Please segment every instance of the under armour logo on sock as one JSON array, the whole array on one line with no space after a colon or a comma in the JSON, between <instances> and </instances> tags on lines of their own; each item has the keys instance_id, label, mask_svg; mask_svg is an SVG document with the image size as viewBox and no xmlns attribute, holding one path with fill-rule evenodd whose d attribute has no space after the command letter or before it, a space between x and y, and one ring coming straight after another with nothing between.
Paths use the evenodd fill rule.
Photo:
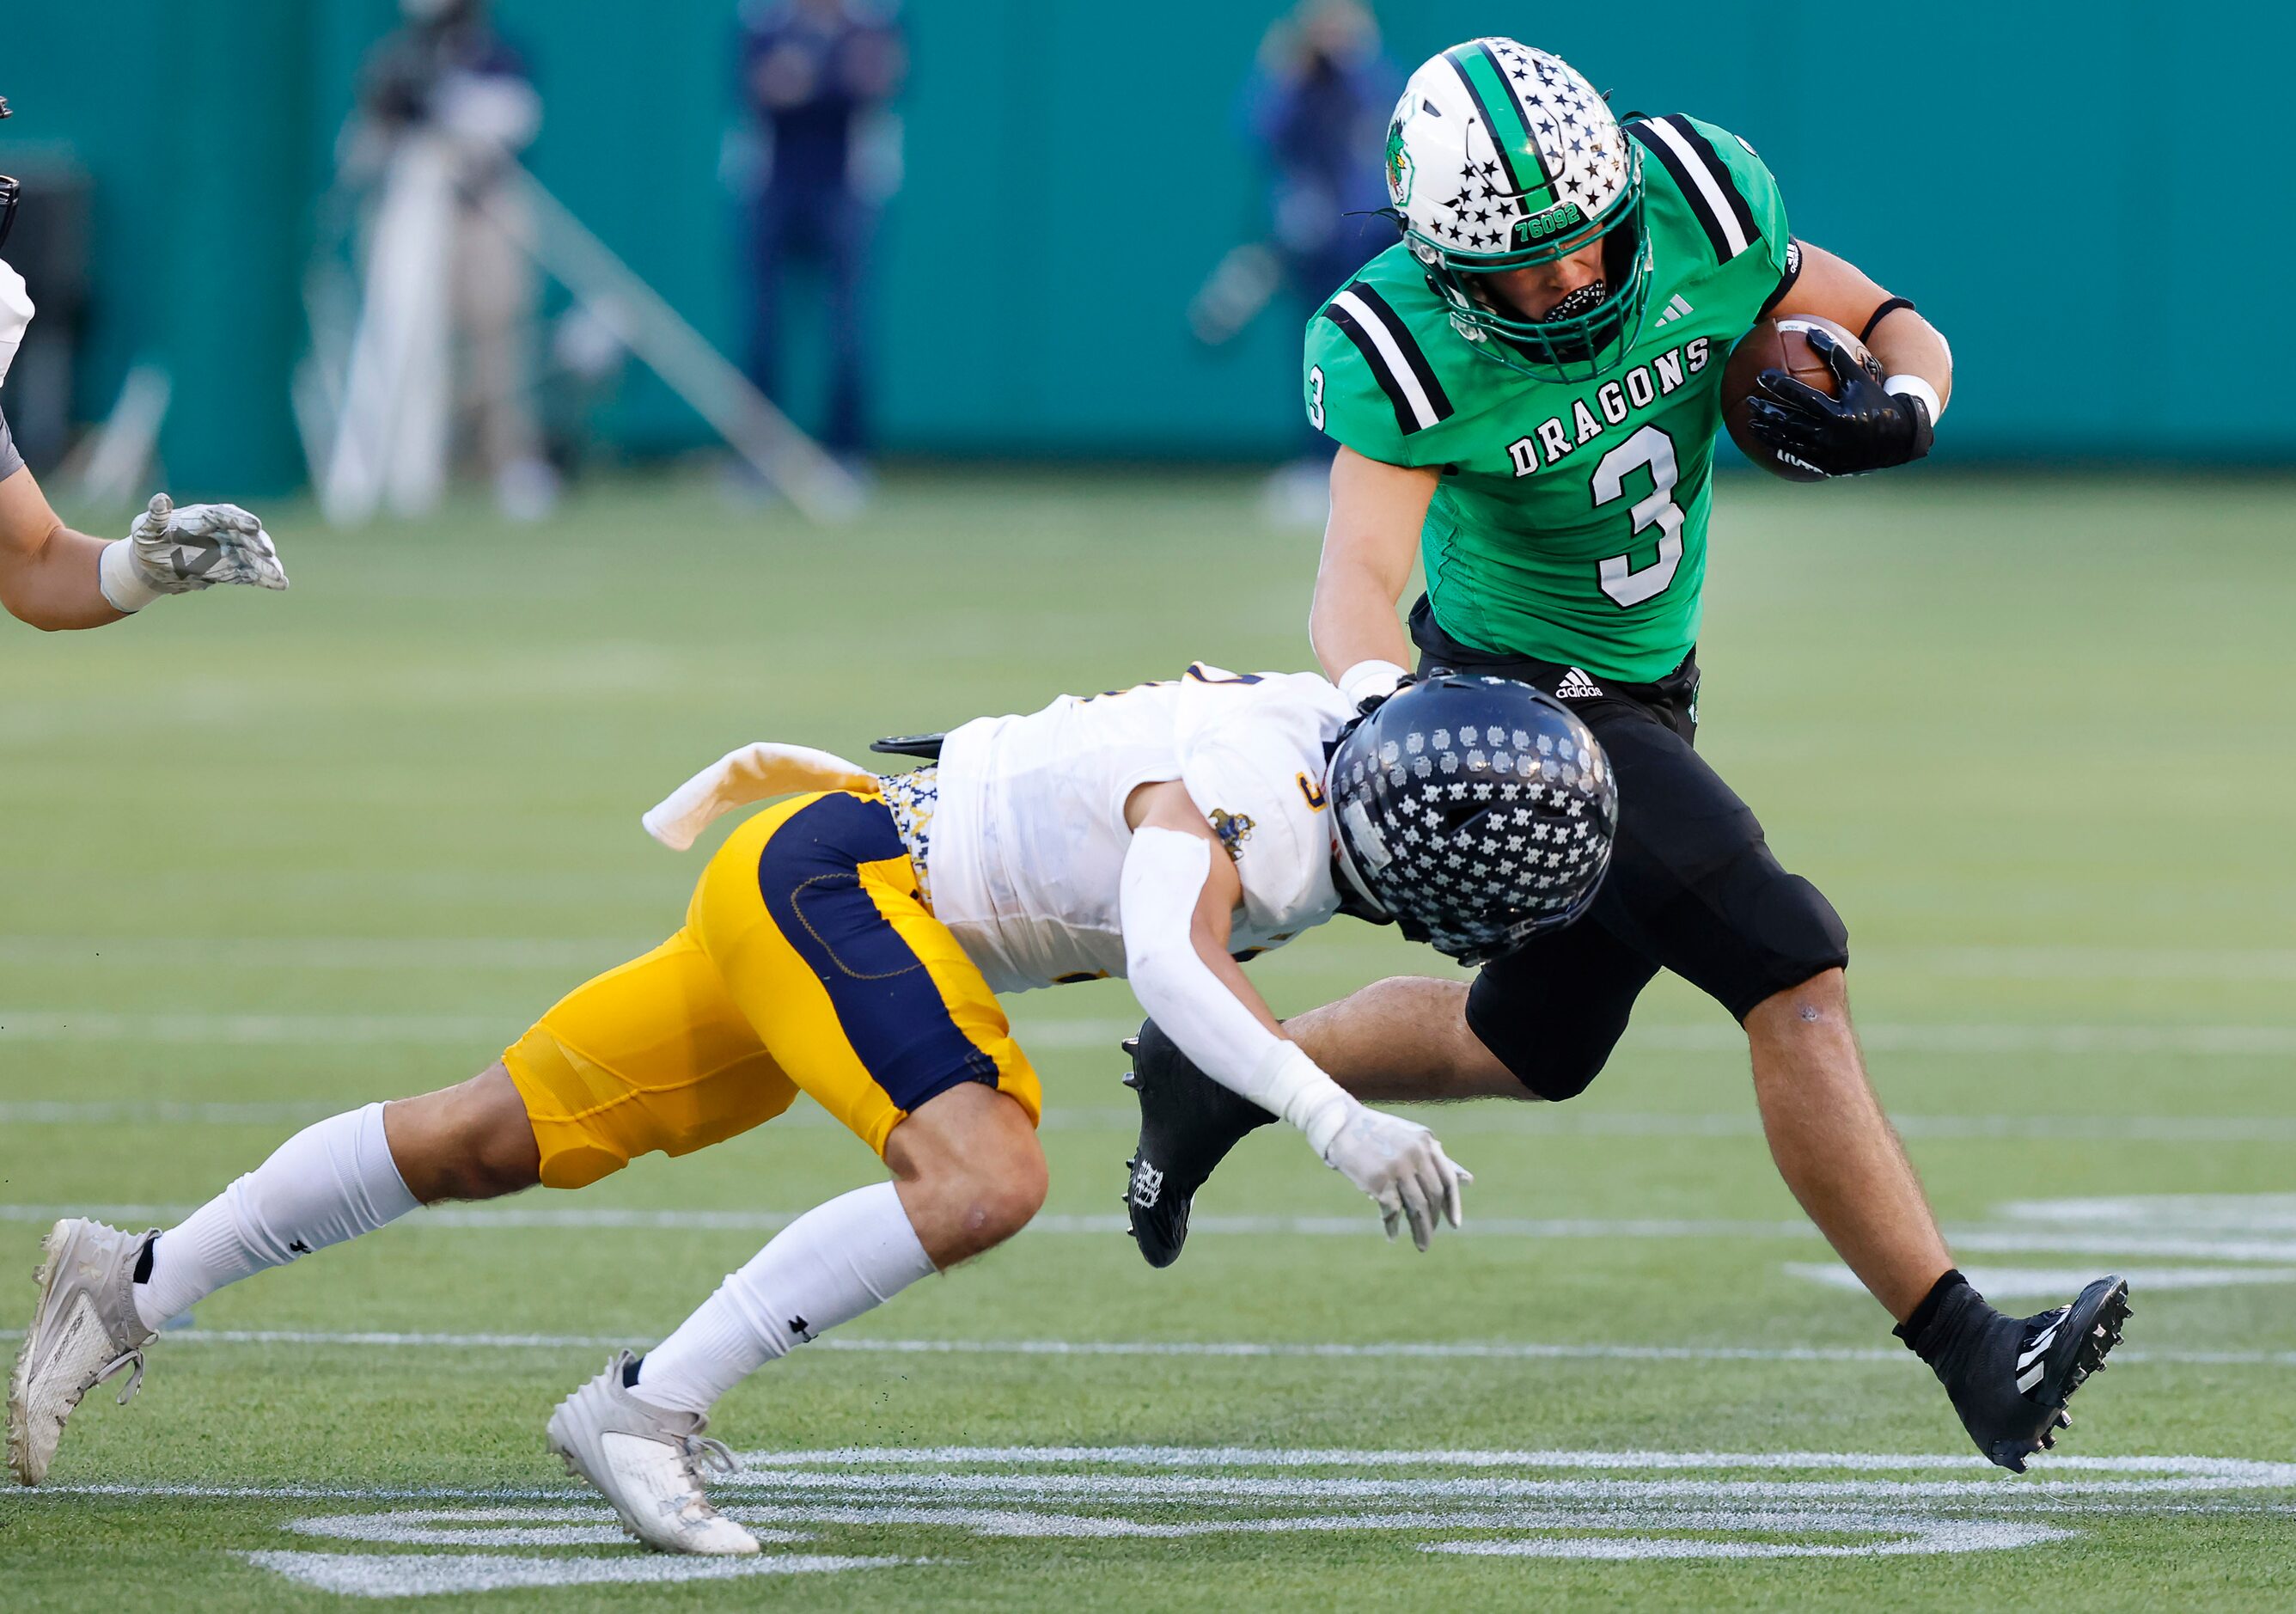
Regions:
<instances>
[{"instance_id":1,"label":"under armour logo on sock","mask_svg":"<svg viewBox=\"0 0 2296 1614\"><path fill-rule=\"evenodd\" d=\"M310 1247L298 1238L291 1241L289 1248L291 1254L298 1256L310 1253Z\"/></svg>"},{"instance_id":2,"label":"under armour logo on sock","mask_svg":"<svg viewBox=\"0 0 2296 1614\"><path fill-rule=\"evenodd\" d=\"M809 1330L809 1325L805 1318L800 1316L791 1320L789 1326L791 1332L801 1341L810 1341L813 1336Z\"/></svg>"}]
</instances>

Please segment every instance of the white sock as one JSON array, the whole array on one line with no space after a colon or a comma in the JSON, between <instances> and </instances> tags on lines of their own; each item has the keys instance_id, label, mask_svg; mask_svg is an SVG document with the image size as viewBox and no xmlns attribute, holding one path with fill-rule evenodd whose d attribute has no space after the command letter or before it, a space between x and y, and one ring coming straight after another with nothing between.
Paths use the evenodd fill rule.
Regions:
<instances>
[{"instance_id":1,"label":"white sock","mask_svg":"<svg viewBox=\"0 0 2296 1614\"><path fill-rule=\"evenodd\" d=\"M157 1329L208 1295L232 1282L381 1226L417 1208L389 1151L383 1127L383 1104L374 1103L313 1125L289 1140L254 1171L241 1177L156 1241L149 1279L133 1287L136 1308L146 1327Z\"/></svg>"},{"instance_id":2,"label":"white sock","mask_svg":"<svg viewBox=\"0 0 2296 1614\"><path fill-rule=\"evenodd\" d=\"M746 1374L818 1334L862 1315L934 1270L890 1181L845 1194L801 1216L718 1288L668 1339L644 1357L632 1393L652 1405L702 1413Z\"/></svg>"}]
</instances>

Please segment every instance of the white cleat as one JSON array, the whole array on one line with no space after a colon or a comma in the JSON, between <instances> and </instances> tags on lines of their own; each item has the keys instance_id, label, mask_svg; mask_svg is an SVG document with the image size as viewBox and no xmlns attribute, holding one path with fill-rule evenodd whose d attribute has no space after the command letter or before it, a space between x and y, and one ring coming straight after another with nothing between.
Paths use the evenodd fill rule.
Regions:
<instances>
[{"instance_id":1,"label":"white cleat","mask_svg":"<svg viewBox=\"0 0 2296 1614\"><path fill-rule=\"evenodd\" d=\"M78 1217L57 1221L43 1242L43 1262L36 1275L41 1293L15 1362L6 1405L7 1459L18 1482L37 1486L51 1466L67 1419L89 1389L127 1368L133 1371L118 1400L122 1405L140 1389L144 1371L143 1348L155 1335L144 1325L132 1297L133 1275L142 1249L157 1231L137 1234Z\"/></svg>"},{"instance_id":2,"label":"white cleat","mask_svg":"<svg viewBox=\"0 0 2296 1614\"><path fill-rule=\"evenodd\" d=\"M572 1473L594 1485L613 1506L627 1531L646 1545L666 1552L706 1555L754 1555L760 1544L750 1532L716 1510L707 1499L701 1469L705 1463L723 1474L734 1472L738 1464L722 1442L701 1438L707 1421L702 1415L659 1408L632 1395L623 1381L631 1354L624 1350L610 1362L606 1370L565 1399L548 1420L547 1442Z\"/></svg>"}]
</instances>

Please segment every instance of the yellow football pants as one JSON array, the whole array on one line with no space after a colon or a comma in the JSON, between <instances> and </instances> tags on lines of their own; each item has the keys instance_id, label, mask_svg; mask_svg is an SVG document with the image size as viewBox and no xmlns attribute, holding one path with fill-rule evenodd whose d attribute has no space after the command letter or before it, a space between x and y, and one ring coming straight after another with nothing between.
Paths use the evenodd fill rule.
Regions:
<instances>
[{"instance_id":1,"label":"yellow football pants","mask_svg":"<svg viewBox=\"0 0 2296 1614\"><path fill-rule=\"evenodd\" d=\"M753 815L729 838L701 876L683 928L661 946L582 986L559 1003L503 1056L536 1131L545 1185L585 1186L652 1150L678 1156L734 1135L782 1113L804 1091L882 1155L892 1127L932 1096L966 1081L984 1082L1015 1098L1035 1121L1041 1117L1041 1087L983 976L920 897L914 870L889 810L876 796L837 791L796 797Z\"/></svg>"}]
</instances>

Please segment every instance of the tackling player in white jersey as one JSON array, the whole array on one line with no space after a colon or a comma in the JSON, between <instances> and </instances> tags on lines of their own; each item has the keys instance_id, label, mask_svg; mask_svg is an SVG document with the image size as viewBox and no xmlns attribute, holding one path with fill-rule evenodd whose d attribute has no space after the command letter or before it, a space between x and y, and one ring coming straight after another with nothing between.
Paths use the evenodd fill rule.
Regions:
<instances>
[{"instance_id":1,"label":"tackling player in white jersey","mask_svg":"<svg viewBox=\"0 0 2296 1614\"><path fill-rule=\"evenodd\" d=\"M1198 665L1179 679L973 722L927 744L934 765L881 779L824 751L761 743L729 754L645 815L648 831L680 849L729 809L797 791L736 828L702 874L680 930L660 947L575 990L474 1079L422 1097L349 1112L306 1129L174 1229L135 1234L74 1217L47 1235L41 1295L10 1385L8 1454L22 1483L45 1476L68 1415L90 1387L142 1362L157 1329L221 1286L376 1228L422 1204L593 1183L644 1151L688 1152L767 1120L808 1093L881 1154L893 1179L840 1196L796 1219L650 1355L620 1354L550 1418L549 1445L606 1495L634 1535L666 1551L751 1553L756 1539L708 1504L701 1469L725 1451L701 1436L709 1406L750 1370L1020 1231L1043 1203L1046 1168L1034 1133L1042 1095L994 995L1105 976L1128 976L1144 1008L1213 1080L1298 1126L1311 1147L1424 1249L1469 1181L1425 1127L1369 1109L1343 1091L1285 1034L1238 964L1342 911L1386 922L1466 960L1496 955L1583 913L1608 864L1618 806L1607 764L1585 725L1553 698L1508 680L1439 676L1405 689L1365 718L1314 675L1233 676Z\"/></svg>"}]
</instances>

